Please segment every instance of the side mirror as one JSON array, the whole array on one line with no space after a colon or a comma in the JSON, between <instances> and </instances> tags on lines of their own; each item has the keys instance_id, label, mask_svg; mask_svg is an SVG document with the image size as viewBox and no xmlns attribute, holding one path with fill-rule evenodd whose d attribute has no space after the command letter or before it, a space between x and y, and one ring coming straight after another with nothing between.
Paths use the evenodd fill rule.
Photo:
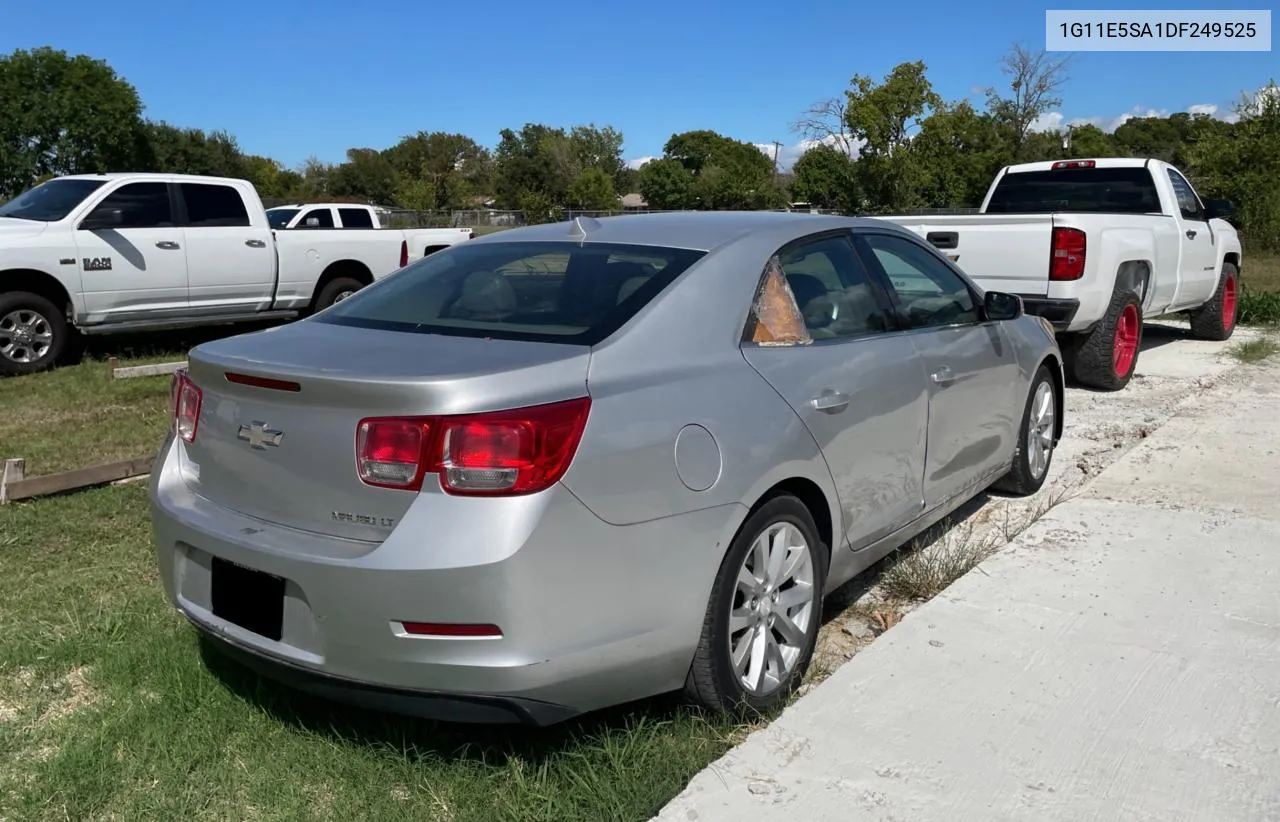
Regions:
<instances>
[{"instance_id":1,"label":"side mirror","mask_svg":"<svg viewBox=\"0 0 1280 822\"><path fill-rule=\"evenodd\" d=\"M80 223L80 230L101 230L118 228L124 224L123 208L99 208L93 212Z\"/></svg>"},{"instance_id":2,"label":"side mirror","mask_svg":"<svg viewBox=\"0 0 1280 822\"><path fill-rule=\"evenodd\" d=\"M984 307L986 318L992 321L1014 320L1022 316L1024 312L1021 298L1017 295L993 291L985 292L984 301Z\"/></svg>"},{"instance_id":3,"label":"side mirror","mask_svg":"<svg viewBox=\"0 0 1280 822\"><path fill-rule=\"evenodd\" d=\"M1209 199L1205 201L1206 220L1221 219L1226 217L1233 213L1234 209L1233 205L1229 200L1223 199Z\"/></svg>"}]
</instances>

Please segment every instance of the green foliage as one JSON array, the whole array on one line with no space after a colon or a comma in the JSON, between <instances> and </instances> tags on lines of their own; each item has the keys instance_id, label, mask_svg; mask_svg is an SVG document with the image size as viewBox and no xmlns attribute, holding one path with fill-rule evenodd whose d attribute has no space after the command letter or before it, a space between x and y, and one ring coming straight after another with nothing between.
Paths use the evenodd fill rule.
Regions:
<instances>
[{"instance_id":1,"label":"green foliage","mask_svg":"<svg viewBox=\"0 0 1280 822\"><path fill-rule=\"evenodd\" d=\"M787 201L786 193L773 178L773 162L754 145L729 138L710 130L699 130L672 135L664 147L664 158L646 163L637 174L638 187L651 207L661 209L766 209L783 207Z\"/></svg>"},{"instance_id":2,"label":"green foliage","mask_svg":"<svg viewBox=\"0 0 1280 822\"><path fill-rule=\"evenodd\" d=\"M860 198L859 190L854 173L854 161L843 151L827 144L821 144L808 150L798 159L793 168L792 196L798 201L807 202L823 208L834 209L849 213L857 210Z\"/></svg>"},{"instance_id":3,"label":"green foliage","mask_svg":"<svg viewBox=\"0 0 1280 822\"><path fill-rule=\"evenodd\" d=\"M1246 286L1241 293L1238 310L1238 322L1247 325L1280 325L1280 293L1260 291L1256 291Z\"/></svg>"},{"instance_id":4,"label":"green foliage","mask_svg":"<svg viewBox=\"0 0 1280 822\"><path fill-rule=\"evenodd\" d=\"M105 62L44 47L28 51L22 49L0 58L0 197L17 194L41 178L69 174L102 172L132 168L140 146L145 143L141 117L142 105L135 88L117 75Z\"/></svg>"},{"instance_id":5,"label":"green foliage","mask_svg":"<svg viewBox=\"0 0 1280 822\"><path fill-rule=\"evenodd\" d=\"M693 185L694 179L679 160L665 158L649 161L637 171L637 188L651 208L659 210L681 210L693 208L694 204Z\"/></svg>"},{"instance_id":6,"label":"green foliage","mask_svg":"<svg viewBox=\"0 0 1280 822\"><path fill-rule=\"evenodd\" d=\"M616 210L618 206L618 198L614 188L613 178L603 167L591 165L584 168L569 186L567 201L572 208L583 210Z\"/></svg>"}]
</instances>

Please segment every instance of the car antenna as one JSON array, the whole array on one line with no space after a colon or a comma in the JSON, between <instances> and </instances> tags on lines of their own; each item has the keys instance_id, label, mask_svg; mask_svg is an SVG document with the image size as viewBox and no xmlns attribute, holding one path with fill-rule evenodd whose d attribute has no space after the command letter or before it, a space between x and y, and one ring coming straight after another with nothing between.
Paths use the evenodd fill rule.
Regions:
<instances>
[{"instance_id":1,"label":"car antenna","mask_svg":"<svg viewBox=\"0 0 1280 822\"><path fill-rule=\"evenodd\" d=\"M573 217L573 227L569 235L585 240L589 230L595 230L601 227L600 222L593 218L581 215Z\"/></svg>"}]
</instances>

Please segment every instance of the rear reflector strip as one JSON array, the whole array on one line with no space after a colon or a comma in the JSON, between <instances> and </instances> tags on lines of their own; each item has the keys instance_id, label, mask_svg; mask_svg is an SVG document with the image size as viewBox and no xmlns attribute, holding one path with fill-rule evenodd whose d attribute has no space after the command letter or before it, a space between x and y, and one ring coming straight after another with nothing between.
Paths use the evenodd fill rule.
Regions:
<instances>
[{"instance_id":1,"label":"rear reflector strip","mask_svg":"<svg viewBox=\"0 0 1280 822\"><path fill-rule=\"evenodd\" d=\"M449 638L494 639L503 637L501 630L497 625L487 624L462 624L411 622L402 622L403 631L405 635L415 636Z\"/></svg>"},{"instance_id":2,"label":"rear reflector strip","mask_svg":"<svg viewBox=\"0 0 1280 822\"><path fill-rule=\"evenodd\" d=\"M295 382L255 376L229 372L225 372L225 377L228 382L267 389L294 392L300 392L300 385Z\"/></svg>"}]
</instances>

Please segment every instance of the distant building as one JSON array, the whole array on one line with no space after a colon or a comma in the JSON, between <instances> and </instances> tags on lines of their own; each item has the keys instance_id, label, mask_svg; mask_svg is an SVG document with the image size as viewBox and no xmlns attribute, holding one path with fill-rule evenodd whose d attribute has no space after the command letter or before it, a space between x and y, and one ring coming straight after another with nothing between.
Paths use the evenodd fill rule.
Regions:
<instances>
[{"instance_id":1,"label":"distant building","mask_svg":"<svg viewBox=\"0 0 1280 822\"><path fill-rule=\"evenodd\" d=\"M640 211L648 209L648 204L640 193L630 193L619 197L621 207L623 211Z\"/></svg>"}]
</instances>

